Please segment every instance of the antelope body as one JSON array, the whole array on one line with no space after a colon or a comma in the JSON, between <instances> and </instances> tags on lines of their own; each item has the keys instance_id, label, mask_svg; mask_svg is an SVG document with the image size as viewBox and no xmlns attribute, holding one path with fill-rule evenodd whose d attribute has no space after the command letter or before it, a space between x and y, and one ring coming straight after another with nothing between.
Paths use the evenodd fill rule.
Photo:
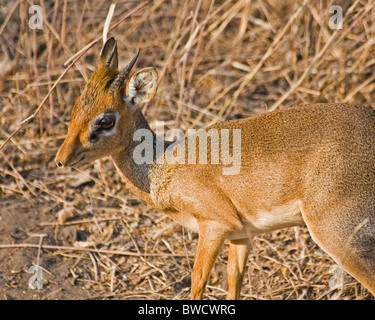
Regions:
<instances>
[{"instance_id":1,"label":"antelope body","mask_svg":"<svg viewBox=\"0 0 375 320\"><path fill-rule=\"evenodd\" d=\"M155 94L157 87L157 74L154 68L142 69L129 78L129 74L138 54L122 72L117 71L117 54L116 41L111 37L103 47L98 67L91 77L73 109L67 136L56 157L57 166L73 166L107 156L111 156L117 169L131 190L148 203L190 229L200 233L192 277L191 299L201 299L210 271L225 239L230 239L228 262L228 299L238 299L243 275L249 250L249 239L255 235L281 228L306 224L313 239L341 266L375 294L375 110L369 107L340 104L320 104L304 105L277 111L250 118L219 123L207 129L222 130L241 130L240 148L235 149L236 140L230 141L233 151L241 152L241 166L238 174L226 175L222 173L223 163L212 164L209 157L207 164L156 162L157 157L168 157L167 152L158 156L153 145L154 162L138 164L134 161L133 152L140 142L133 139L134 132L139 129L150 130L155 142L156 138L137 105L149 101ZM208 143L208 155L212 150L213 144ZM172 143L165 142L165 151Z\"/></svg>"}]
</instances>

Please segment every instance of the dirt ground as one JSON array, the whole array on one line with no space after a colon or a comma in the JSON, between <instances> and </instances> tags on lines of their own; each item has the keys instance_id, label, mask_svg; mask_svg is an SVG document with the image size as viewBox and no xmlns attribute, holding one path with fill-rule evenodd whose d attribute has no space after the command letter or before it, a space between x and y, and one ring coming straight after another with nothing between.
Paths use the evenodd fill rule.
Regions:
<instances>
[{"instance_id":1,"label":"dirt ground","mask_svg":"<svg viewBox=\"0 0 375 320\"><path fill-rule=\"evenodd\" d=\"M109 8L108 1L99 0L81 1L37 1L45 20L41 29L30 27L29 2L8 0L0 5L0 299L74 299L188 299L190 290L190 276L198 237L145 204L129 192L117 173L110 159L103 159L76 169L58 169L53 160L66 134L71 108L96 65L102 43L101 36ZM372 44L375 39L375 6L373 1L337 1L345 14L343 28L334 30L329 27L329 3L318 1L282 1L274 0L198 1L158 0L148 4L138 1L117 2L110 26L115 28L109 32L118 42L120 67L125 65L139 47L142 51L136 68L153 66L158 70L160 81L158 92L153 101L141 109L154 129L157 121L164 121L166 128L201 128L214 121L245 117L266 112L270 109L310 102L343 102L373 104L375 50ZM306 228L302 226L273 232L254 238L241 293L241 299L349 299L374 299L361 284L339 268L312 240ZM225 299L227 287L226 266L228 248L226 243L212 271L204 299ZM71 67L66 61L93 41L97 41ZM33 270L35 264L42 268L40 278ZM20 124L34 113L32 120Z\"/></svg>"},{"instance_id":2,"label":"dirt ground","mask_svg":"<svg viewBox=\"0 0 375 320\"><path fill-rule=\"evenodd\" d=\"M1 298L9 300L18 299L88 299L93 293L89 288L74 285L74 279L69 271L72 266L74 261L44 250L40 254L39 265L43 267L43 288L40 290L32 290L29 286L29 282L34 273L28 273L31 266L37 263L38 248L16 248L1 250L0 255L1 264L0 265L0 286ZM38 225L43 219L43 215L40 214L40 209L44 207L42 202L33 200L28 202L21 198L12 198L1 203L2 208L1 217L1 243L39 243L39 238L35 236L37 233L47 234L43 242L57 244L53 237L54 228L48 227L42 227Z\"/></svg>"},{"instance_id":3,"label":"dirt ground","mask_svg":"<svg viewBox=\"0 0 375 320\"><path fill-rule=\"evenodd\" d=\"M167 292L182 289L189 290L188 267L182 274L173 269L166 275L162 269L163 262L154 257L148 258L137 253L147 245L149 240L142 236L142 229L152 225L155 217L142 216L137 202L132 203L129 210L135 218L128 220L115 203L113 212L103 209L106 214L100 217L88 210L77 219L72 219L63 226L56 226L56 217L53 213L54 201L30 199L12 196L1 201L1 244L20 244L15 248L4 248L0 250L0 296L5 299L84 299L119 298L123 296L130 298L150 299L168 297ZM42 268L42 286L39 290L30 288L29 281L35 273L29 273L30 266L38 263ZM158 280L164 289L163 293L152 295L154 288L148 284L150 276L160 278L162 274L166 279ZM133 252L137 257L130 257L121 254L115 255L100 252L109 248L116 251L119 246L122 252ZM100 253L74 251L64 248L73 246L84 249L90 247L98 248ZM167 222L166 232L174 233L170 238L180 236L178 231L173 230L176 225ZM37 248L42 237L42 245L57 246L62 249L47 250ZM161 260L173 259L180 270L185 264L180 262L181 257L177 256ZM25 247L25 244L37 244L35 248ZM172 288L168 288L172 283L162 283L168 279L174 283ZM166 249L165 245L161 246L153 241L153 245ZM144 279L145 283L143 290L139 288ZM122 219L127 219L125 223Z\"/></svg>"},{"instance_id":4,"label":"dirt ground","mask_svg":"<svg viewBox=\"0 0 375 320\"><path fill-rule=\"evenodd\" d=\"M87 207L80 215L68 220L65 225L56 226L56 204L48 199L27 199L13 196L1 200L1 215L0 244L17 244L15 248L0 248L0 298L6 299L188 299L190 287L190 277L197 236L182 228L160 214L130 198L129 206L117 203L107 204L107 209L101 213L94 213ZM358 282L335 265L329 257L316 246L303 226L279 231L255 239L249 259L242 292L242 299L371 299L372 297ZM226 275L227 248L224 247L214 268L205 298L215 300L224 298L227 290ZM39 260L39 264L42 268L42 289L32 289L29 284L34 273L29 273L29 268ZM38 249L41 237L43 245L56 246L51 249ZM98 253L91 251L79 251L79 248L98 248ZM94 187L87 185L75 191L80 193ZM151 256L136 255L140 252L152 253ZM31 249L25 244L35 244ZM117 251L118 255L105 251ZM129 251L137 256L128 256ZM74 246L78 251L70 249Z\"/></svg>"}]
</instances>

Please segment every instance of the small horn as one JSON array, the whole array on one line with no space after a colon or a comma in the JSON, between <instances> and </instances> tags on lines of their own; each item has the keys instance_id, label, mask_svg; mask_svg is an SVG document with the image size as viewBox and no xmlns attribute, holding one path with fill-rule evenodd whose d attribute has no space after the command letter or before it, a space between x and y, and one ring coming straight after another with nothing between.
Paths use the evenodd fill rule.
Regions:
<instances>
[{"instance_id":1,"label":"small horn","mask_svg":"<svg viewBox=\"0 0 375 320\"><path fill-rule=\"evenodd\" d=\"M135 64L138 58L140 53L140 49L139 48L136 54L126 67L121 71L117 77L112 83L110 89L110 90L112 93L120 87L123 83L129 74L131 70Z\"/></svg>"}]
</instances>

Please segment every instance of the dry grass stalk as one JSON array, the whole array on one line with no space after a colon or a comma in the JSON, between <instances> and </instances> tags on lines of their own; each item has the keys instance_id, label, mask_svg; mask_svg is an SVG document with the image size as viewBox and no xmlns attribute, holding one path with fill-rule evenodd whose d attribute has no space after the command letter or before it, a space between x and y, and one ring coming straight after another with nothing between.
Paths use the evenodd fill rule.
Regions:
<instances>
[{"instance_id":1,"label":"dry grass stalk","mask_svg":"<svg viewBox=\"0 0 375 320\"><path fill-rule=\"evenodd\" d=\"M175 1L159 0L142 2L130 1L116 3L113 15L109 13L110 4L102 0L75 2L64 0L39 2L44 12L43 29L30 30L28 10L31 2L5 0L0 9L0 65L6 65L0 79L0 193L0 217L6 222L0 237L0 266L24 269L24 265L16 267L17 250L31 252L40 246L27 235L21 238L14 237L12 226L45 233L40 257L42 266L47 259L57 259L59 265L70 263L67 269L72 281L68 291L87 292L85 297L100 298L184 299L189 295L192 254L195 250L196 236L137 200L122 184L110 161L103 160L75 171L57 171L52 160L65 134L71 107L94 68L102 39L110 35L117 38L122 65L140 47L142 51L138 65L143 67L153 65L159 71L160 87L154 102L145 106L143 110L151 123L161 119L169 129L177 125L184 129L206 126L215 121L249 116L273 109L309 102L347 102L361 104L373 104L375 49L374 1L339 2L345 15L343 29L332 30L328 27L330 2L313 1L240 0L228 1ZM312 241L305 228L291 228L255 238L242 293L244 299L369 299L370 294L345 273L342 288L331 290L327 282L335 275L330 270L333 263ZM222 299L226 294L225 265L228 253L224 249L215 265L207 295L208 299ZM74 207L74 216L63 225L56 225L58 211ZM40 298L69 298L69 294L55 288L51 281L51 290L40 294ZM11 251L13 259L2 259ZM23 273L12 273L13 277L21 277ZM58 274L51 269L51 277ZM22 214L22 220L13 221ZM7 288L13 288L10 279Z\"/></svg>"}]
</instances>

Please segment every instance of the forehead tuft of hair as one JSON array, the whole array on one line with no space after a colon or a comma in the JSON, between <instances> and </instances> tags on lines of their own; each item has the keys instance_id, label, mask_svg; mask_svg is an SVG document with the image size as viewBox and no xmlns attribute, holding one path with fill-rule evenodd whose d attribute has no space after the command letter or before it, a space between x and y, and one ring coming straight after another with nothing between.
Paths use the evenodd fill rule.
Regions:
<instances>
[{"instance_id":1,"label":"forehead tuft of hair","mask_svg":"<svg viewBox=\"0 0 375 320\"><path fill-rule=\"evenodd\" d=\"M112 82L118 75L118 71L108 68L102 68L97 70L92 74L87 83L82 93L80 101L80 107L85 109L86 112L90 112L92 108L96 105L96 101L104 98L110 95L109 88Z\"/></svg>"}]
</instances>

